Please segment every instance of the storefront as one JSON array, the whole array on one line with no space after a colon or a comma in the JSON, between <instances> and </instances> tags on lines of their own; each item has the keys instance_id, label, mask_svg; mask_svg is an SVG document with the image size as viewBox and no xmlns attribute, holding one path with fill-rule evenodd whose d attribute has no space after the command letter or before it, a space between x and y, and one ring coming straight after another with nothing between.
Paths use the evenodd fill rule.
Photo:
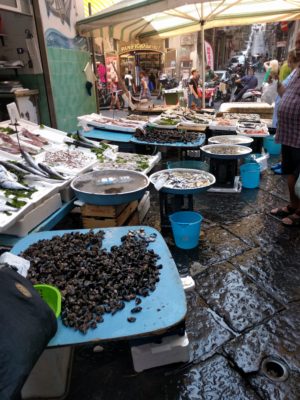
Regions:
<instances>
[{"instance_id":1,"label":"storefront","mask_svg":"<svg viewBox=\"0 0 300 400\"><path fill-rule=\"evenodd\" d=\"M158 78L159 74L163 67L163 49L162 45L158 44L138 43L132 44L125 44L120 46L119 55L119 63L121 76L124 77L126 73L130 71L132 73L136 86L140 85L139 75L140 71L144 71L149 78L150 74L155 76L156 84L157 85Z\"/></svg>"}]
</instances>

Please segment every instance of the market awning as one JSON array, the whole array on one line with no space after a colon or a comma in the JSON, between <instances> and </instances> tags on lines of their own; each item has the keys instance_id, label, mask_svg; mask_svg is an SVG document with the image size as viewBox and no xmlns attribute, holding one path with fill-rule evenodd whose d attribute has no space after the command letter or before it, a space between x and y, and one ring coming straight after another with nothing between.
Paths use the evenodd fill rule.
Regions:
<instances>
[{"instance_id":1,"label":"market awning","mask_svg":"<svg viewBox=\"0 0 300 400\"><path fill-rule=\"evenodd\" d=\"M95 31L95 35L103 34L105 28L110 37L124 41L128 41L139 38L158 36L163 38L197 31L201 29L200 22L204 20L204 29L219 27L245 25L257 23L295 20L300 18L300 0L216 0L212 1L206 0L201 1L197 0L124 0L92 16L77 22L77 28L82 35Z\"/></svg>"}]
</instances>

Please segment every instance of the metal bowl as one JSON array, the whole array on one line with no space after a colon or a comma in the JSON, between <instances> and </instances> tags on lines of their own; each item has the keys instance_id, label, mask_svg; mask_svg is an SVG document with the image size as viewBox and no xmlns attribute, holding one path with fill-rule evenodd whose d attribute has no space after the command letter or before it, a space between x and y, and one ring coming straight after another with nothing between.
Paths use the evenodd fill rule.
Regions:
<instances>
[{"instance_id":1,"label":"metal bowl","mask_svg":"<svg viewBox=\"0 0 300 400\"><path fill-rule=\"evenodd\" d=\"M159 190L166 193L175 194L179 194L184 195L193 194L207 190L214 184L216 180L214 176L210 173L206 171L196 169L182 168L176 168L172 169L162 170L155 173L150 176L150 181L155 185L161 177L166 177L171 176L171 174L175 173L180 176L186 174L192 175L197 182L197 175L199 179L206 178L208 182L202 186L196 187L192 187L184 186L184 181L182 181L181 187L177 187L178 185L174 185L170 182L166 182Z\"/></svg>"},{"instance_id":2,"label":"metal bowl","mask_svg":"<svg viewBox=\"0 0 300 400\"><path fill-rule=\"evenodd\" d=\"M209 144L211 145L206 145L201 147L201 149L205 154L208 157L218 159L237 159L246 157L246 156L252 152L252 149L248 147L240 145L231 145L213 144Z\"/></svg>"},{"instance_id":3,"label":"metal bowl","mask_svg":"<svg viewBox=\"0 0 300 400\"><path fill-rule=\"evenodd\" d=\"M127 203L142 198L150 182L148 177L145 174L138 172L126 170L122 170L106 169L108 170L94 171L77 177L71 182L71 187L74 191L78 199L88 204L101 205L117 205Z\"/></svg>"},{"instance_id":4,"label":"metal bowl","mask_svg":"<svg viewBox=\"0 0 300 400\"><path fill-rule=\"evenodd\" d=\"M247 137L242 135L223 135L219 136L214 136L208 139L208 143L210 144L229 145L243 145L250 144L254 141L251 137Z\"/></svg>"}]
</instances>

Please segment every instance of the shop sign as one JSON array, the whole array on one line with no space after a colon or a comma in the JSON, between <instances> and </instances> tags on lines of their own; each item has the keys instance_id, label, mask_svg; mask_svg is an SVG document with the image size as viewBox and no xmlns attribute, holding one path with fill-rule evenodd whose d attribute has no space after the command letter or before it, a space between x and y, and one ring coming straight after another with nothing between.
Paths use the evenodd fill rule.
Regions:
<instances>
[{"instance_id":1,"label":"shop sign","mask_svg":"<svg viewBox=\"0 0 300 400\"><path fill-rule=\"evenodd\" d=\"M278 47L276 48L282 47L286 47L287 43L286 41L278 41L276 46Z\"/></svg>"},{"instance_id":2,"label":"shop sign","mask_svg":"<svg viewBox=\"0 0 300 400\"><path fill-rule=\"evenodd\" d=\"M214 56L212 46L206 40L205 42L205 48L206 60L206 64L210 66L213 70L214 66Z\"/></svg>"},{"instance_id":3,"label":"shop sign","mask_svg":"<svg viewBox=\"0 0 300 400\"><path fill-rule=\"evenodd\" d=\"M128 45L120 47L120 54L126 53L134 51L140 51L144 50L151 51L156 51L161 52L161 46L159 45L150 44L146 43L135 43L133 44Z\"/></svg>"},{"instance_id":4,"label":"shop sign","mask_svg":"<svg viewBox=\"0 0 300 400\"><path fill-rule=\"evenodd\" d=\"M194 35L192 34L188 35L182 35L180 38L180 44L181 46L185 46L187 45L189 46L194 44Z\"/></svg>"}]
</instances>

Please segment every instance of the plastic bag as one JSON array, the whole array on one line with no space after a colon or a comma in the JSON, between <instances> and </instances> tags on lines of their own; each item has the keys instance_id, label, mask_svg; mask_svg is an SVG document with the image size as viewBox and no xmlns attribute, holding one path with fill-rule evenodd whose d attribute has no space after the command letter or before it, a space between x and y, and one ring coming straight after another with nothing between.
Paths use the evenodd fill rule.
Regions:
<instances>
[{"instance_id":1,"label":"plastic bag","mask_svg":"<svg viewBox=\"0 0 300 400\"><path fill-rule=\"evenodd\" d=\"M272 80L274 81L270 84L268 84L266 83L263 87L261 101L264 102L265 102L271 105L275 102L276 97L278 93L277 90L277 80Z\"/></svg>"},{"instance_id":2,"label":"plastic bag","mask_svg":"<svg viewBox=\"0 0 300 400\"><path fill-rule=\"evenodd\" d=\"M299 175L295 185L295 192L296 196L300 199L300 173Z\"/></svg>"}]
</instances>

